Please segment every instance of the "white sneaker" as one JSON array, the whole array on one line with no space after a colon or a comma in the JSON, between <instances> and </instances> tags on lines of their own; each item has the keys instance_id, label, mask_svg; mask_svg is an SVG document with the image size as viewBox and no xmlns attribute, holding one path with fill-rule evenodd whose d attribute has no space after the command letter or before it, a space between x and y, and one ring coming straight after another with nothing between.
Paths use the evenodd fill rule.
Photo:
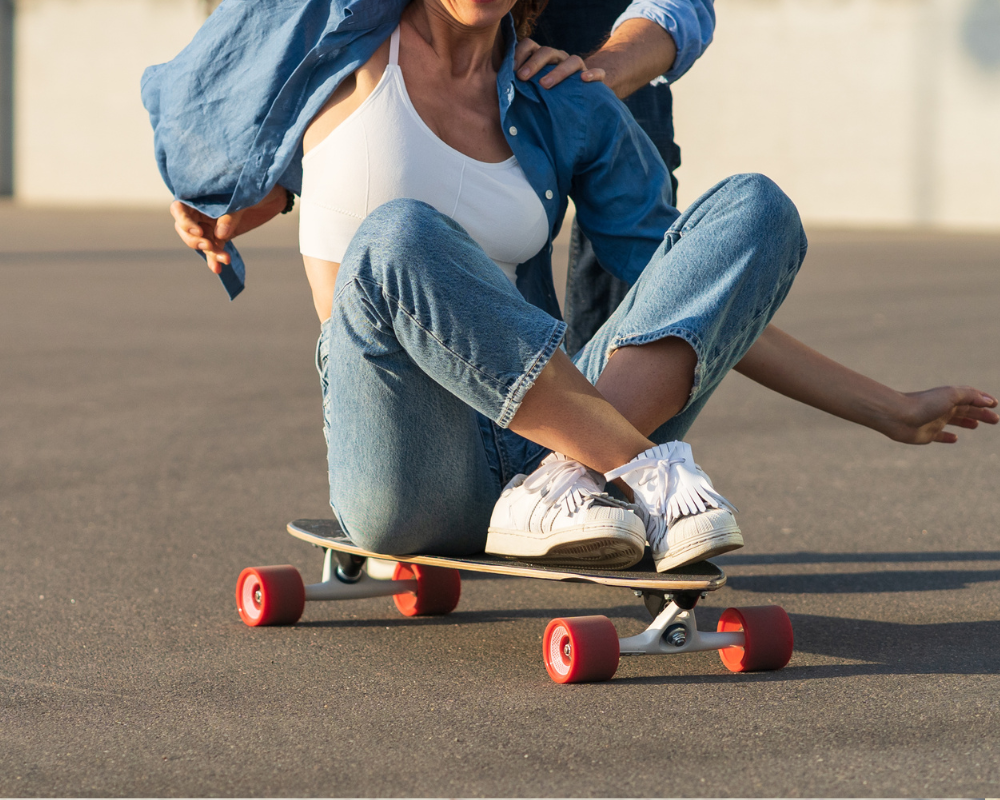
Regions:
<instances>
[{"instance_id":1,"label":"white sneaker","mask_svg":"<svg viewBox=\"0 0 1000 800\"><path fill-rule=\"evenodd\" d=\"M553 453L546 457L532 475L516 475L503 491L492 513L486 547L487 553L514 557L547 564L600 569L625 569L637 563L645 551L646 526L629 504L617 500L602 492L603 480L598 473L590 473L585 466L558 453Z\"/></svg>"},{"instance_id":2,"label":"white sneaker","mask_svg":"<svg viewBox=\"0 0 1000 800\"><path fill-rule=\"evenodd\" d=\"M690 446L683 442L671 442L647 450L625 465L605 474L607 480L621 478L633 489L636 503L645 522L648 537L657 571L663 572L683 565L700 561L743 546L743 539L733 514L737 509L715 490L710 479L694 461Z\"/></svg>"}]
</instances>

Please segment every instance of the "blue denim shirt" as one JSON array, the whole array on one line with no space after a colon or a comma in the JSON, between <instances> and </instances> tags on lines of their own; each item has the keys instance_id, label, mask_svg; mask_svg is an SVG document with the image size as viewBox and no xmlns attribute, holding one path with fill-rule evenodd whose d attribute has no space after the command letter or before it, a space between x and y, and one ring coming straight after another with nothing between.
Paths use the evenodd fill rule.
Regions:
<instances>
[{"instance_id":1,"label":"blue denim shirt","mask_svg":"<svg viewBox=\"0 0 1000 800\"><path fill-rule=\"evenodd\" d=\"M669 71L649 84L638 89L625 100L626 105L646 133L650 136L671 172L675 193L677 188L676 171L680 165L680 149L674 141L672 113L672 95L669 85L683 75L704 52L712 40L715 24L714 0L631 0L555 0L548 0L546 7L535 23L532 38L542 44L585 56L597 50L608 35L628 20L639 18L648 20L664 28L673 39L676 46L676 57ZM570 282L583 275L571 270Z\"/></svg>"},{"instance_id":2,"label":"blue denim shirt","mask_svg":"<svg viewBox=\"0 0 1000 800\"><path fill-rule=\"evenodd\" d=\"M302 138L307 126L342 80L366 62L396 26L407 0L303 0L277 3L258 0L225 0L175 60L145 70L141 97L153 123L155 150L161 174L174 196L212 217L256 205L277 183L299 194L301 183ZM496 80L504 135L546 210L550 231L549 244L517 269L517 287L528 301L560 318L551 272L551 242L557 233L570 196L575 201L578 221L607 270L633 284L679 213L672 207L668 172L658 152L624 106L603 83L584 83L577 74L551 90L542 90L537 81L515 81L513 62L516 39L510 16L504 22L506 53ZM219 276L232 299L245 287L245 267L231 241L227 247L234 263Z\"/></svg>"}]
</instances>

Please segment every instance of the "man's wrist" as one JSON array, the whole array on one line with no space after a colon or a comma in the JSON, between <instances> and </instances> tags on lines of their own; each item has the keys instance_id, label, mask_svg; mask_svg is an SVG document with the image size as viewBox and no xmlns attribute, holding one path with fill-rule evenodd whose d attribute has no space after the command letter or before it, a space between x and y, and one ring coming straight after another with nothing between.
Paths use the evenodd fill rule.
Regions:
<instances>
[{"instance_id":1,"label":"man's wrist","mask_svg":"<svg viewBox=\"0 0 1000 800\"><path fill-rule=\"evenodd\" d=\"M619 26L615 32L599 50L586 59L588 69L600 68L605 71L604 83L612 89L618 97L623 99L670 69L676 57L676 46L670 34L657 24L645 19L628 19Z\"/></svg>"},{"instance_id":2,"label":"man's wrist","mask_svg":"<svg viewBox=\"0 0 1000 800\"><path fill-rule=\"evenodd\" d=\"M624 56L621 53L602 49L587 58L585 62L588 70L599 69L604 71L602 82L612 90L620 99L624 99L632 91L622 91L628 88L621 80L621 61Z\"/></svg>"}]
</instances>

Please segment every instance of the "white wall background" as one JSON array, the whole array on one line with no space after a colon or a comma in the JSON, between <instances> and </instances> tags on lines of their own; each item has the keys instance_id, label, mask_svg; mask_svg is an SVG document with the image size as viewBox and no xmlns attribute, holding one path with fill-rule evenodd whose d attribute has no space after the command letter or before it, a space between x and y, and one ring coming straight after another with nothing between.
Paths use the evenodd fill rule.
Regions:
<instances>
[{"instance_id":1,"label":"white wall background","mask_svg":"<svg viewBox=\"0 0 1000 800\"><path fill-rule=\"evenodd\" d=\"M685 163L680 172L682 205L729 173L760 170L777 180L797 202L807 222L873 226L928 226L1000 230L1000 0L716 0L718 27L715 44L675 89L677 133ZM139 78L145 66L170 59L187 43L206 16L209 0L16 0L15 193L24 204L153 205L169 200L152 161L152 133L139 99Z\"/></svg>"},{"instance_id":2,"label":"white wall background","mask_svg":"<svg viewBox=\"0 0 1000 800\"><path fill-rule=\"evenodd\" d=\"M1000 0L716 0L718 23L715 41L698 65L675 86L675 119L684 165L679 172L682 205L728 174L755 170L771 176L794 198L806 220L819 223L877 226L923 225L975 229L1000 229Z\"/></svg>"},{"instance_id":3,"label":"white wall background","mask_svg":"<svg viewBox=\"0 0 1000 800\"><path fill-rule=\"evenodd\" d=\"M162 205L171 199L158 174L154 160L151 128L139 96L140 77L145 66L169 60L190 40L206 16L201 0L17 0L15 22L14 170L16 200L25 204L140 206Z\"/></svg>"}]
</instances>

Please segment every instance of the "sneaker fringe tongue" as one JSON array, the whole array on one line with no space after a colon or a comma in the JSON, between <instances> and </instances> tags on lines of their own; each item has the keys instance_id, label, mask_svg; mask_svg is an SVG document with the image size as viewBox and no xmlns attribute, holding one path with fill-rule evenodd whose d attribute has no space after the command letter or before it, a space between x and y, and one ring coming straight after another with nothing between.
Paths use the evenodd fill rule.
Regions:
<instances>
[{"instance_id":1,"label":"sneaker fringe tongue","mask_svg":"<svg viewBox=\"0 0 1000 800\"><path fill-rule=\"evenodd\" d=\"M709 508L726 508L734 513L736 508L717 492L716 492L707 478L699 474L689 467L687 462L678 463L672 460L669 464L669 479L674 487L665 511L668 525L672 524L679 518L704 512ZM658 494L660 498L665 498L666 492ZM665 510L658 509L661 514Z\"/></svg>"},{"instance_id":2,"label":"sneaker fringe tongue","mask_svg":"<svg viewBox=\"0 0 1000 800\"><path fill-rule=\"evenodd\" d=\"M690 446L682 442L674 442L648 451L622 467L605 474L608 480L620 477L627 482L650 511L666 518L667 524L671 525L679 518L704 512L710 508L725 508L735 513L737 509L715 490L707 476L698 469L693 459Z\"/></svg>"}]
</instances>

